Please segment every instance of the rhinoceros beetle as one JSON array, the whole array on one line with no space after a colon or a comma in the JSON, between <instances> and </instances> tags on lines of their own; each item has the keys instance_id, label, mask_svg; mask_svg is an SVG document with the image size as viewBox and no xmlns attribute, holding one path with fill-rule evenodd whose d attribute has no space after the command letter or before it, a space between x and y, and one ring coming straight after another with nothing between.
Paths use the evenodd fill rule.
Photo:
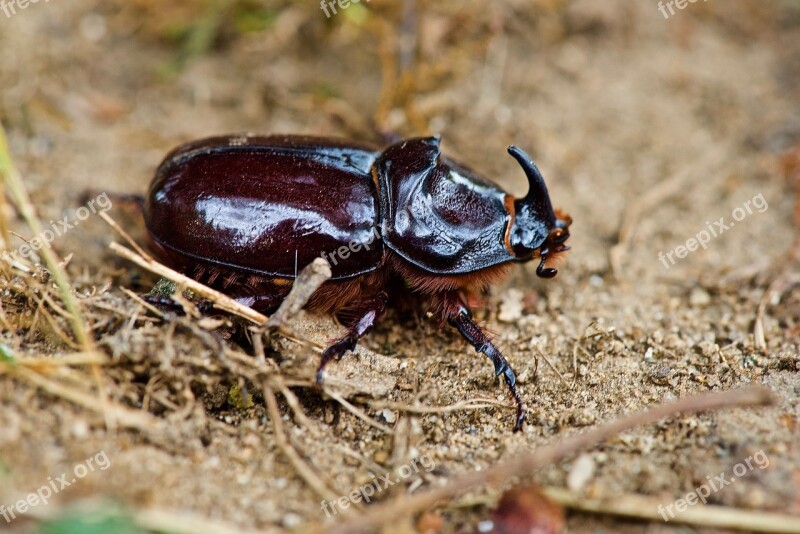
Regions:
<instances>
[{"instance_id":1,"label":"rhinoceros beetle","mask_svg":"<svg viewBox=\"0 0 800 534\"><path fill-rule=\"evenodd\" d=\"M518 408L515 429L520 430L525 414L510 364L471 316L468 303L507 274L512 263L538 259L537 276L550 279L557 271L546 264L568 248L570 217L553 209L543 177L531 158L514 145L507 149L526 172L530 189L524 198L515 198L495 184L441 153L439 136L403 140L381 151L364 144L314 137L241 135L206 139L185 144L172 151L158 168L144 202L145 222L154 247L163 261L267 314L284 300L299 270L321 255L329 261L333 275L309 300L309 309L337 314L348 332L324 350L316 377L321 383L326 363L355 349L356 343L384 314L389 296L400 281L401 290L421 295L443 321L452 324L473 347L493 360L496 376L503 375Z\"/></svg>"}]
</instances>

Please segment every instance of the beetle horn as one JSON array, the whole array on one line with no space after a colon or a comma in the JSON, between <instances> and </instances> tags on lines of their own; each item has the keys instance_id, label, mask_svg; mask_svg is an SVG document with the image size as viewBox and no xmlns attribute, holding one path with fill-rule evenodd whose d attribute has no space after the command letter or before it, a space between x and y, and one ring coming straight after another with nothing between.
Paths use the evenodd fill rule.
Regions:
<instances>
[{"instance_id":1,"label":"beetle horn","mask_svg":"<svg viewBox=\"0 0 800 534\"><path fill-rule=\"evenodd\" d=\"M508 147L508 153L517 160L525 172L529 182L529 189L525 197L515 200L516 211L520 212L522 207L527 207L531 212L550 225L554 224L556 220L556 216L552 206L546 185L540 171L534 162L524 151L513 145Z\"/></svg>"}]
</instances>

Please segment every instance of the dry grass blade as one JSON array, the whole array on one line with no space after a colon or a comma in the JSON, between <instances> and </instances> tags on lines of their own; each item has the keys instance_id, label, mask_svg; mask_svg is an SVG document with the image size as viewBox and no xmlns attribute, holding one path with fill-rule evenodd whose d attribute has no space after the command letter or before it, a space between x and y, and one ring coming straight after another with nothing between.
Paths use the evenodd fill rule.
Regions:
<instances>
[{"instance_id":1,"label":"dry grass blade","mask_svg":"<svg viewBox=\"0 0 800 534\"><path fill-rule=\"evenodd\" d=\"M180 512L156 509L146 509L133 512L133 520L139 526L153 532L169 532L175 534L194 534L198 532L212 532L216 534L263 534L267 532L282 532L278 528L267 530L249 530L230 524L223 523L218 520Z\"/></svg>"},{"instance_id":2,"label":"dry grass blade","mask_svg":"<svg viewBox=\"0 0 800 534\"><path fill-rule=\"evenodd\" d=\"M324 389L325 394L329 396L335 400L345 408L351 414L377 429L378 429L388 434L392 434L393 430L387 426L376 421L367 415L345 399L342 396L327 389Z\"/></svg>"},{"instance_id":3,"label":"dry grass blade","mask_svg":"<svg viewBox=\"0 0 800 534\"><path fill-rule=\"evenodd\" d=\"M209 300L219 309L248 320L256 324L266 324L268 317L250 308L239 303L233 299L194 280L152 259L148 259L133 251L116 243L112 242L109 246L116 254L164 278L171 280L181 287L188 289Z\"/></svg>"},{"instance_id":4,"label":"dry grass blade","mask_svg":"<svg viewBox=\"0 0 800 534\"><path fill-rule=\"evenodd\" d=\"M101 211L97 214L116 232L142 257L149 261L153 261L153 257L140 246L135 241L118 223L106 213Z\"/></svg>"},{"instance_id":5,"label":"dry grass blade","mask_svg":"<svg viewBox=\"0 0 800 534\"><path fill-rule=\"evenodd\" d=\"M48 246L38 248L58 289L67 312L74 336L84 353L94 352L95 346L93 338L89 328L83 317L81 310L65 271L54 251ZM15 166L10 154L4 129L0 124L0 173L20 213L35 236L42 236L42 228L18 171ZM107 428L115 428L115 422L110 415L110 408L100 369L97 365L91 365L91 372L98 389L99 403L103 411Z\"/></svg>"},{"instance_id":6,"label":"dry grass blade","mask_svg":"<svg viewBox=\"0 0 800 534\"><path fill-rule=\"evenodd\" d=\"M85 353L81 352L76 352L63 355L33 356L14 358L13 363L8 363L0 361L0 374L7 371L14 366L23 366L38 371L42 371L58 367L67 366L100 365L106 365L111 362L106 355L98 352Z\"/></svg>"},{"instance_id":7,"label":"dry grass blade","mask_svg":"<svg viewBox=\"0 0 800 534\"><path fill-rule=\"evenodd\" d=\"M538 346L534 346L534 348L539 355L543 358L548 365L557 375L562 383L566 386L571 389L571 385L570 384L559 370L555 366L550 360Z\"/></svg>"},{"instance_id":8,"label":"dry grass blade","mask_svg":"<svg viewBox=\"0 0 800 534\"><path fill-rule=\"evenodd\" d=\"M77 390L50 380L39 374L27 368L16 365L8 367L9 375L28 381L46 392L69 401L89 410L101 413L107 417L112 417L116 423L124 427L137 429L145 431L151 431L159 427L159 422L148 414L111 403L98 403L97 398L82 391Z\"/></svg>"},{"instance_id":9,"label":"dry grass blade","mask_svg":"<svg viewBox=\"0 0 800 534\"><path fill-rule=\"evenodd\" d=\"M156 508L143 508L145 509L120 510L124 517L129 519L136 525L150 532L168 532L172 534L193 534L199 532L212 532L216 534L263 534L269 532L282 532L278 528L266 530L250 530L222 522L218 520L200 516L184 510L178 511ZM71 508L71 513L77 511L87 518L98 517L104 517L115 512L115 508L109 509L108 503L104 502L97 503L93 500L81 502ZM63 517L69 512L65 509L51 504L46 508L33 508L26 513L30 516L42 521L49 521Z\"/></svg>"},{"instance_id":10,"label":"dry grass blade","mask_svg":"<svg viewBox=\"0 0 800 534\"><path fill-rule=\"evenodd\" d=\"M38 249L60 292L62 300L68 312L74 336L85 352L91 352L95 347L87 325L84 320L66 274L53 250L48 245ZM0 124L0 174L17 208L29 227L33 234L38 236L42 234L42 228L21 178L11 158L4 129Z\"/></svg>"},{"instance_id":11,"label":"dry grass blade","mask_svg":"<svg viewBox=\"0 0 800 534\"><path fill-rule=\"evenodd\" d=\"M313 490L322 498L329 501L336 499L336 494L328 488L320 478L300 456L290 443L285 433L283 426L280 412L274 392L269 384L265 383L262 388L269 415L272 420L276 438L276 442L278 446L293 466L298 474L309 486Z\"/></svg>"},{"instance_id":12,"label":"dry grass blade","mask_svg":"<svg viewBox=\"0 0 800 534\"><path fill-rule=\"evenodd\" d=\"M744 510L721 506L706 504L695 508L690 508L670 519L670 523L678 523L722 529L732 529L773 533L800 533L800 517L766 512ZM664 504L663 500L637 495L615 495L610 499L593 499L558 487L549 487L542 489L546 495L563 506L580 511L663 522L664 518L658 511L659 506Z\"/></svg>"},{"instance_id":13,"label":"dry grass blade","mask_svg":"<svg viewBox=\"0 0 800 534\"><path fill-rule=\"evenodd\" d=\"M688 412L697 412L744 406L768 405L775 401L771 392L767 387L751 387L743 389L718 393L706 393L681 399L673 403L660 405L622 418L588 432L569 437L560 442L521 454L485 470L458 476L443 486L418 493L412 496L404 496L373 507L357 519L331 527L319 526L323 531L333 533L372 532L382 526L432 507L440 500L454 497L481 486L499 484L522 473L530 473L547 465L554 463L599 443L625 430L655 422L662 418Z\"/></svg>"},{"instance_id":14,"label":"dry grass blade","mask_svg":"<svg viewBox=\"0 0 800 534\"><path fill-rule=\"evenodd\" d=\"M719 145L714 149L706 153L702 159L695 164L684 168L670 178L660 182L638 198L625 211L618 235L617 244L609 249L609 260L612 271L616 278L620 278L623 274L622 264L638 227L639 220L646 214L651 212L668 198L684 190L690 180L711 172L712 169L718 168L728 152L726 145Z\"/></svg>"},{"instance_id":15,"label":"dry grass blade","mask_svg":"<svg viewBox=\"0 0 800 534\"><path fill-rule=\"evenodd\" d=\"M507 407L512 405L495 400L479 398L480 399L469 399L445 406L416 406L402 403L385 401L371 400L363 401L369 406L374 409L388 409L395 410L406 413L423 414L436 414L453 412L457 411L478 410L500 406Z\"/></svg>"},{"instance_id":16,"label":"dry grass blade","mask_svg":"<svg viewBox=\"0 0 800 534\"><path fill-rule=\"evenodd\" d=\"M789 287L800 284L800 277L796 274L789 274L786 270L766 288L758 305L753 329L754 343L757 349L763 353L767 353L767 345L764 327L764 323L767 307L775 300L779 300L781 296Z\"/></svg>"}]
</instances>

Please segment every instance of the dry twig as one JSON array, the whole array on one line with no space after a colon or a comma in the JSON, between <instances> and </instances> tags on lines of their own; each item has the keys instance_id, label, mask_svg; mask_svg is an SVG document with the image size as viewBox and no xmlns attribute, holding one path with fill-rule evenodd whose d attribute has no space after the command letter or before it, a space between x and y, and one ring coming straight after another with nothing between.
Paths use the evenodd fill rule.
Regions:
<instances>
[{"instance_id":1,"label":"dry twig","mask_svg":"<svg viewBox=\"0 0 800 534\"><path fill-rule=\"evenodd\" d=\"M618 278L623 274L622 264L638 227L639 220L646 214L650 213L668 198L677 193L684 191L690 180L707 173L718 166L730 152L726 144L718 144L716 148L706 153L702 160L693 165L684 168L670 178L659 183L637 198L625 211L618 235L617 244L612 247L609 252L609 261L614 276Z\"/></svg>"},{"instance_id":2,"label":"dry twig","mask_svg":"<svg viewBox=\"0 0 800 534\"><path fill-rule=\"evenodd\" d=\"M466 410L476 410L490 408L499 406L506 407L511 405L492 399L469 399L445 406L417 406L395 402L375 400L368 400L364 402L373 409L391 409L406 413L423 414L435 414Z\"/></svg>"},{"instance_id":3,"label":"dry twig","mask_svg":"<svg viewBox=\"0 0 800 534\"><path fill-rule=\"evenodd\" d=\"M162 277L173 281L180 287L188 289L213 302L216 307L226 312L246 319L256 324L265 324L269 318L256 311L239 303L233 299L194 280L152 259L148 259L127 248L113 241L109 246L116 253L122 257Z\"/></svg>"},{"instance_id":4,"label":"dry twig","mask_svg":"<svg viewBox=\"0 0 800 534\"><path fill-rule=\"evenodd\" d=\"M158 428L160 424L156 419L144 412L132 410L126 407L109 402L105 403L98 403L97 398L82 391L77 390L50 380L39 374L25 367L19 366L7 366L7 372L12 376L26 380L41 389L53 395L60 397L91 411L99 412L107 418L111 417L117 423L124 427L148 431Z\"/></svg>"},{"instance_id":5,"label":"dry twig","mask_svg":"<svg viewBox=\"0 0 800 534\"><path fill-rule=\"evenodd\" d=\"M473 472L456 477L443 486L426 490L411 496L404 496L372 507L358 518L332 527L319 525L322 531L334 533L371 532L389 523L435 506L439 501L457 496L473 489L487 485L500 484L513 477L528 474L545 466L554 463L597 444L625 430L655 422L663 418L686 412L697 412L744 406L768 405L774 401L770 389L763 387L751 387L719 393L706 393L681 399L673 403L660 405L622 418L588 432L568 437L560 442L521 454L485 470Z\"/></svg>"},{"instance_id":6,"label":"dry twig","mask_svg":"<svg viewBox=\"0 0 800 534\"><path fill-rule=\"evenodd\" d=\"M309 487L325 500L331 501L336 499L336 494L328 488L320 478L300 456L297 452L291 445L285 433L282 422L280 412L274 392L268 383L263 383L262 388L270 418L272 419L276 440L278 446L293 466L300 477L307 483Z\"/></svg>"}]
</instances>

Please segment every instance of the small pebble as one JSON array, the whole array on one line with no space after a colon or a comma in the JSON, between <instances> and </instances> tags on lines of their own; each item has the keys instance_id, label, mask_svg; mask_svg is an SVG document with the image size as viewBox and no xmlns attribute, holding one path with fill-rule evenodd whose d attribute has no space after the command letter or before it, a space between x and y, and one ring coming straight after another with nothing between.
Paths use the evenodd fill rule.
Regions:
<instances>
[{"instance_id":1,"label":"small pebble","mask_svg":"<svg viewBox=\"0 0 800 534\"><path fill-rule=\"evenodd\" d=\"M594 476L596 464L592 457L587 454L583 454L575 460L572 468L567 477L567 485L569 489L576 492L581 491L592 478Z\"/></svg>"},{"instance_id":2,"label":"small pebble","mask_svg":"<svg viewBox=\"0 0 800 534\"><path fill-rule=\"evenodd\" d=\"M299 515L292 513L288 513L283 517L282 524L285 528L293 528L298 527L302 523L302 519Z\"/></svg>"},{"instance_id":3,"label":"small pebble","mask_svg":"<svg viewBox=\"0 0 800 534\"><path fill-rule=\"evenodd\" d=\"M696 287L691 290L689 297L689 302L691 306L696 307L700 307L705 306L711 303L711 298L707 291L698 287Z\"/></svg>"},{"instance_id":4,"label":"small pebble","mask_svg":"<svg viewBox=\"0 0 800 534\"><path fill-rule=\"evenodd\" d=\"M498 315L498 320L502 322L516 322L522 317L523 305L523 300L524 294L520 291L511 287L503 293L501 297L500 311Z\"/></svg>"}]
</instances>

